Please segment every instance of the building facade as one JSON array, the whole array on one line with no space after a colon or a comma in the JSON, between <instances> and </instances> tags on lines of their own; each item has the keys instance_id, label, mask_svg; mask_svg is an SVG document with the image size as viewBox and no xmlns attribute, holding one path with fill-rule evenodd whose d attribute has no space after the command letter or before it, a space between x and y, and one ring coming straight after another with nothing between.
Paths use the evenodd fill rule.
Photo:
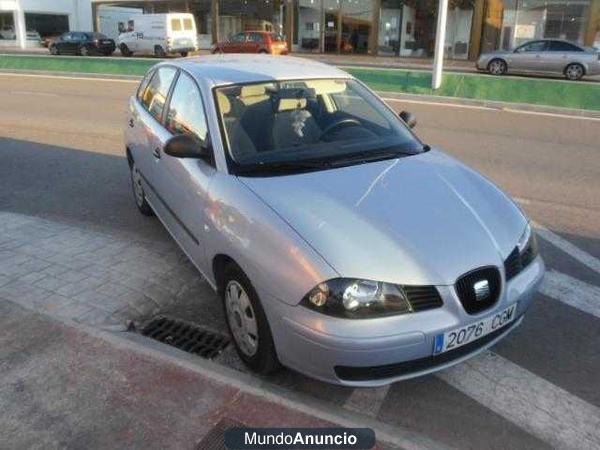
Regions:
<instances>
[{"instance_id":1,"label":"building facade","mask_svg":"<svg viewBox=\"0 0 600 450\"><path fill-rule=\"evenodd\" d=\"M94 29L113 36L116 18L135 13L170 12L186 11L195 14L202 47L209 48L212 43L223 40L240 31L259 29L278 32L284 35L295 52L357 54L421 58L430 58L433 53L439 0L0 0L0 27L13 25L15 29L43 28L39 34L64 28ZM600 46L600 0L450 0L446 36L446 57L453 59L475 59L483 51L513 48L528 40L540 38L562 38L588 46ZM23 27L19 28L19 21L23 22Z\"/></svg>"}]
</instances>

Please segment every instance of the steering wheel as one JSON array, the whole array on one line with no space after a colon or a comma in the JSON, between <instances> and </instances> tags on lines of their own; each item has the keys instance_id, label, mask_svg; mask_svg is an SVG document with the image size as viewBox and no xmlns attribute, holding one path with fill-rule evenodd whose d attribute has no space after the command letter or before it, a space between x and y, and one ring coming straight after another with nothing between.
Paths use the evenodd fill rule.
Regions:
<instances>
[{"instance_id":1,"label":"steering wheel","mask_svg":"<svg viewBox=\"0 0 600 450\"><path fill-rule=\"evenodd\" d=\"M331 124L326 127L322 132L318 140L320 140L328 134L334 130L341 127L350 126L363 126L359 120L352 118L345 118Z\"/></svg>"}]
</instances>

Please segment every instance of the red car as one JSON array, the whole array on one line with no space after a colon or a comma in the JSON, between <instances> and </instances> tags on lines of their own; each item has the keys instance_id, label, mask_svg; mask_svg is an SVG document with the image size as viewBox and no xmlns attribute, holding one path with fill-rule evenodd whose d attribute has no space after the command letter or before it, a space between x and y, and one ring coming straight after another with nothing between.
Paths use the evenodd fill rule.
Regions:
<instances>
[{"instance_id":1,"label":"red car","mask_svg":"<svg viewBox=\"0 0 600 450\"><path fill-rule=\"evenodd\" d=\"M226 41L216 44L212 52L215 53L267 53L275 55L288 55L288 46L282 36L277 33L262 31L245 31L234 35Z\"/></svg>"}]
</instances>

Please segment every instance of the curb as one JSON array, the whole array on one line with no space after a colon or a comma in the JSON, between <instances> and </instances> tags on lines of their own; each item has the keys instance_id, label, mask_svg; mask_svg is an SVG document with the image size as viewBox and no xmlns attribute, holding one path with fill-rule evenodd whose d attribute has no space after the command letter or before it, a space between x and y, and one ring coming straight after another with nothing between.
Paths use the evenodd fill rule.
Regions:
<instances>
[{"instance_id":1,"label":"curb","mask_svg":"<svg viewBox=\"0 0 600 450\"><path fill-rule=\"evenodd\" d=\"M407 450L442 450L450 447L420 434L395 426L388 425L365 416L341 408L334 410L335 405L298 393L289 391L250 374L243 373L193 355L141 335L112 328L100 329L87 326L72 320L47 314L2 297L4 300L93 337L126 351L133 351L164 363L177 366L181 369L190 371L218 383L228 385L244 393L260 397L268 401L346 428L371 428L376 432L376 441Z\"/></svg>"},{"instance_id":2,"label":"curb","mask_svg":"<svg viewBox=\"0 0 600 450\"><path fill-rule=\"evenodd\" d=\"M503 111L526 112L570 116L577 118L585 118L600 119L600 111L567 108L519 103L461 98L420 94L414 94L396 93L384 91L375 91L381 98L392 98L400 100L404 99L409 100L421 101L425 103L454 105L478 107Z\"/></svg>"}]
</instances>

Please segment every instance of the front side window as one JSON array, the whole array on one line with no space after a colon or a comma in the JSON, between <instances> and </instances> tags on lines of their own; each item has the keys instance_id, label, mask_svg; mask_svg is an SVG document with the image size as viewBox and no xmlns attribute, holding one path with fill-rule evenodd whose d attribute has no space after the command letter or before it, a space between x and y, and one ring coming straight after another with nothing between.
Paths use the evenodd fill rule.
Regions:
<instances>
[{"instance_id":1,"label":"front side window","mask_svg":"<svg viewBox=\"0 0 600 450\"><path fill-rule=\"evenodd\" d=\"M146 88L142 97L142 103L148 111L157 121L161 121L165 103L172 83L176 73L176 69L169 67L162 67L157 69L147 87Z\"/></svg>"},{"instance_id":2,"label":"front side window","mask_svg":"<svg viewBox=\"0 0 600 450\"><path fill-rule=\"evenodd\" d=\"M180 19L172 19L171 22L171 29L174 31L181 31L182 29L182 27Z\"/></svg>"},{"instance_id":3,"label":"front side window","mask_svg":"<svg viewBox=\"0 0 600 450\"><path fill-rule=\"evenodd\" d=\"M190 31L194 29L193 23L192 19L188 18L184 19L183 20L183 29L186 31Z\"/></svg>"},{"instance_id":4,"label":"front side window","mask_svg":"<svg viewBox=\"0 0 600 450\"><path fill-rule=\"evenodd\" d=\"M172 94L165 125L170 132L176 135L183 134L191 136L201 142L205 142L208 134L208 126L201 96L197 86L188 74L182 73L178 79Z\"/></svg>"},{"instance_id":5,"label":"front side window","mask_svg":"<svg viewBox=\"0 0 600 450\"><path fill-rule=\"evenodd\" d=\"M259 33L251 33L250 32L248 41L255 43L262 43L263 41L263 35Z\"/></svg>"},{"instance_id":6,"label":"front side window","mask_svg":"<svg viewBox=\"0 0 600 450\"><path fill-rule=\"evenodd\" d=\"M340 165L349 165L363 161L389 158L416 154L423 150L423 146L394 113L360 83L350 79L321 79L317 80L300 80L229 86L216 89L215 95L225 140L234 171L247 174L275 168L322 168Z\"/></svg>"},{"instance_id":7,"label":"front side window","mask_svg":"<svg viewBox=\"0 0 600 450\"><path fill-rule=\"evenodd\" d=\"M526 44L525 44L519 48L518 47L518 52L524 52L522 53L533 52L538 52L545 51L547 47L547 43L544 41L535 41L537 42L533 42Z\"/></svg>"}]
</instances>

